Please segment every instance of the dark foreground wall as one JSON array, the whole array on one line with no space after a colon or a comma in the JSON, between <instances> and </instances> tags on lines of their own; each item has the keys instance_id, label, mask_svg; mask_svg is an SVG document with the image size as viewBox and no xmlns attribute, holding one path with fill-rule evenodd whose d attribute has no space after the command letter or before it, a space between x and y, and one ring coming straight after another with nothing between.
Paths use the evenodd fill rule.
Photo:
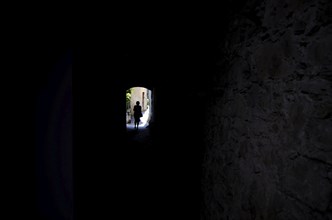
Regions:
<instances>
[{"instance_id":1,"label":"dark foreground wall","mask_svg":"<svg viewBox=\"0 0 332 220\"><path fill-rule=\"evenodd\" d=\"M34 160L35 158L36 207L37 219L73 219L73 151L73 106L72 75L73 51L69 49L58 50L58 49L42 55L53 57L44 60L53 63L42 69L45 81L39 85L36 96L35 117L35 143ZM41 76L35 80L41 80ZM35 202L31 198L31 203ZM55 56L56 52L60 53Z\"/></svg>"},{"instance_id":2,"label":"dark foreground wall","mask_svg":"<svg viewBox=\"0 0 332 220\"><path fill-rule=\"evenodd\" d=\"M206 128L206 151L204 165L205 174L203 179L204 195L204 211L201 219L332 219L332 167L331 110L332 106L331 89L332 40L331 35L331 4L326 1L294 1L270 1L249 3L242 13L236 15L230 25L228 39L221 44L223 56L219 59L220 76L211 95L210 108L207 115L208 121Z\"/></svg>"}]
</instances>

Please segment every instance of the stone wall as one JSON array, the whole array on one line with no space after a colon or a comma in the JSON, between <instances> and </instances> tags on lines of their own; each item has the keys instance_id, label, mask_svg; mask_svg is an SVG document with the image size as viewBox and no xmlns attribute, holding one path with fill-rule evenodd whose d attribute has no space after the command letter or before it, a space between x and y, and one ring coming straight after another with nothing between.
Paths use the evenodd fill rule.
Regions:
<instances>
[{"instance_id":1,"label":"stone wall","mask_svg":"<svg viewBox=\"0 0 332 220\"><path fill-rule=\"evenodd\" d=\"M142 106L142 111L145 111L147 109L148 91L146 88L142 87L134 87L132 88L131 99L131 113L133 116L133 109L136 104L137 101L139 101L141 106ZM143 100L143 91L144 93L144 103Z\"/></svg>"},{"instance_id":2,"label":"stone wall","mask_svg":"<svg viewBox=\"0 0 332 220\"><path fill-rule=\"evenodd\" d=\"M332 219L332 99L331 95L332 65L332 27L331 23L332 7L327 0L314 1L296 0L268 1L248 1L244 10L235 15L229 27L227 39L220 47L221 54L218 65L218 75L209 103L212 107L207 111L206 146L203 167L203 179L202 183L204 198L201 219L217 220L224 219L302 219Z\"/></svg>"}]
</instances>

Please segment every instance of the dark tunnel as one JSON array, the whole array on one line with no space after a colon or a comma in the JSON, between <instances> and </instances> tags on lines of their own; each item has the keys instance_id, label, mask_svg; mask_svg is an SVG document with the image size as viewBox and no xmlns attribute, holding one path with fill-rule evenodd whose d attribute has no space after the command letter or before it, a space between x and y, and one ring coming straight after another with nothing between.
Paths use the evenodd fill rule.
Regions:
<instances>
[{"instance_id":1,"label":"dark tunnel","mask_svg":"<svg viewBox=\"0 0 332 220\"><path fill-rule=\"evenodd\" d=\"M106 16L82 27L83 31L70 35L68 29L64 30L60 25L38 39L45 39L44 43L37 42L15 51L22 51L12 65L13 77L10 90L9 106L15 106L18 112L13 112L14 107L5 107L15 117L7 117L9 126L4 130L13 131L14 137L8 137L14 147L4 147L10 160L6 182L11 190L5 189L7 210L14 220L24 218L40 220L123 219L167 220L174 219L204 220L237 219L277 220L292 219L332 219L332 113L331 83L332 45L331 3L325 0L309 1L292 0L286 1L271 1L240 0L226 1L223 6L208 10L198 5L170 8L149 12L124 9L114 13L95 13ZM134 132L126 127L125 106L125 90L135 86L145 87L152 91L153 113L149 125Z\"/></svg>"}]
</instances>

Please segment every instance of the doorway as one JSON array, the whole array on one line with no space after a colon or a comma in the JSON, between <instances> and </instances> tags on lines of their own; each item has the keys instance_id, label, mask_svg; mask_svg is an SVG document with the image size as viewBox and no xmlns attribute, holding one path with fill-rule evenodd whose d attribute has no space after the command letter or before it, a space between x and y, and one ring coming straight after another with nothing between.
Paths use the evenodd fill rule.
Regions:
<instances>
[{"instance_id":1,"label":"doorway","mask_svg":"<svg viewBox=\"0 0 332 220\"><path fill-rule=\"evenodd\" d=\"M136 104L137 100L139 102L142 108L142 116L140 119L139 125L139 129L143 129L148 127L152 116L153 103L152 96L152 92L148 88L142 87L132 87L126 90L126 125L127 129L134 129L134 124L133 109Z\"/></svg>"}]
</instances>

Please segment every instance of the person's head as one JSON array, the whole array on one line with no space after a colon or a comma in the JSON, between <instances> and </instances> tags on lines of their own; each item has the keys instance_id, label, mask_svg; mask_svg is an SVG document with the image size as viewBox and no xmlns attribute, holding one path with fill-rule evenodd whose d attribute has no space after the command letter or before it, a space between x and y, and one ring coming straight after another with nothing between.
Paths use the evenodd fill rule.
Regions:
<instances>
[{"instance_id":1,"label":"person's head","mask_svg":"<svg viewBox=\"0 0 332 220\"><path fill-rule=\"evenodd\" d=\"M141 103L138 101L136 101L136 105L139 105Z\"/></svg>"}]
</instances>

